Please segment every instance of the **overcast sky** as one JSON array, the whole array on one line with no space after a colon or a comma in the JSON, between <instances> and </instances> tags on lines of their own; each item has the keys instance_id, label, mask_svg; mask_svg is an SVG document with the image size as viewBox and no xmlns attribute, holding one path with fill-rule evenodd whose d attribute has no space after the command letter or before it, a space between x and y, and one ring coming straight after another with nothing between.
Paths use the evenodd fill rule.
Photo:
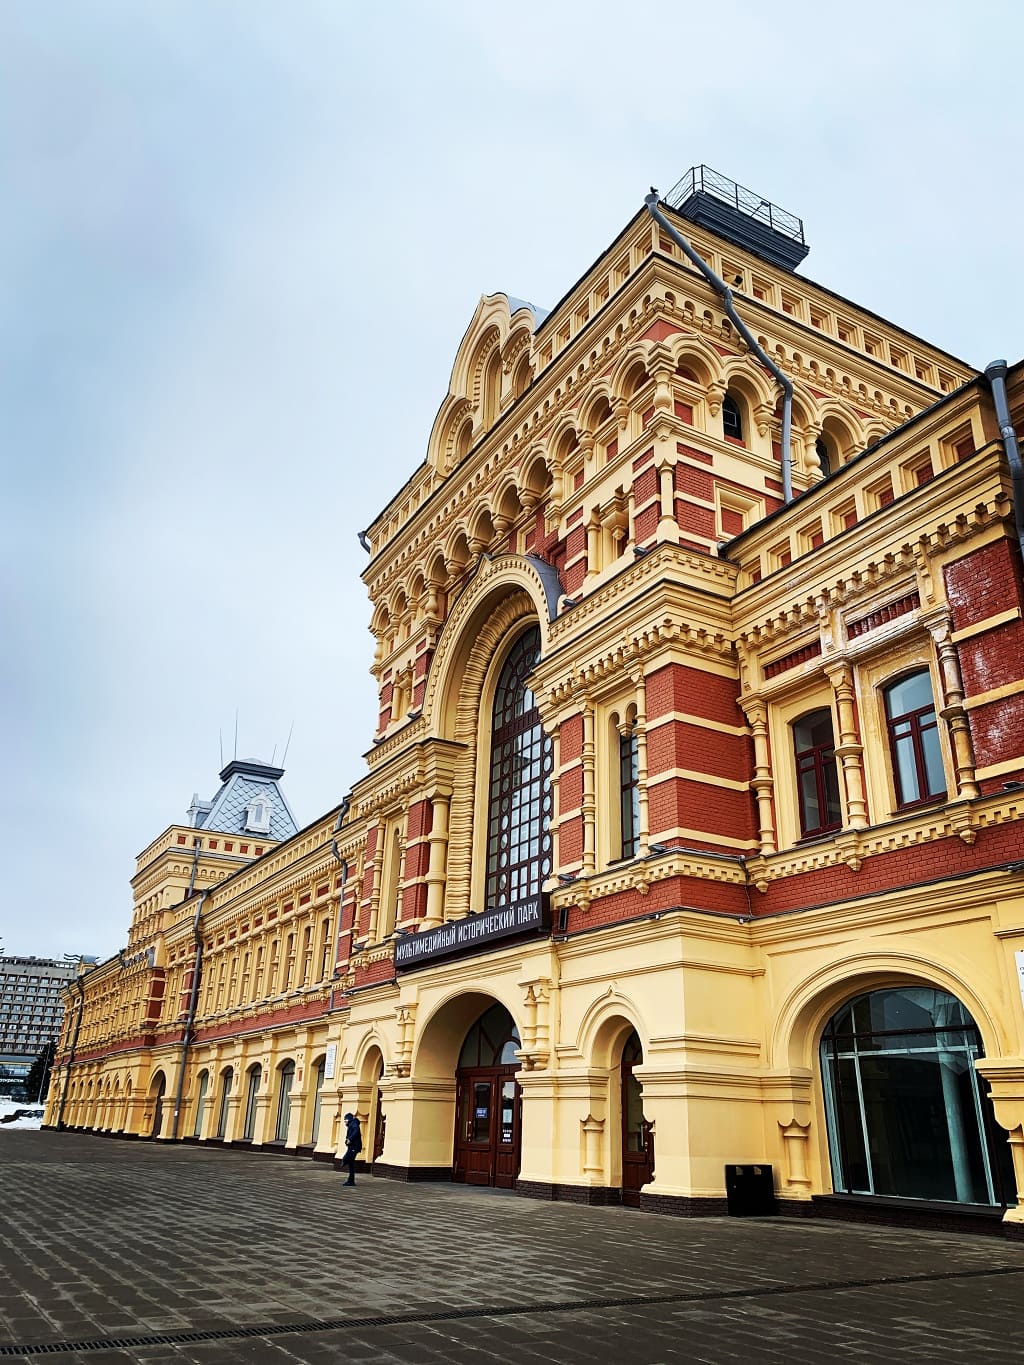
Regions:
<instances>
[{"instance_id":1,"label":"overcast sky","mask_svg":"<svg viewBox=\"0 0 1024 1365\"><path fill-rule=\"evenodd\" d=\"M230 758L237 707L240 755L269 758L295 724L283 787L301 824L332 807L360 775L376 719L368 615L357 536L420 462L458 344L481 294L502 290L547 306L559 299L639 208L650 184L665 190L701 160L803 217L811 252L800 271L977 365L1024 353L1019 8L1009 3L679 3L652 7L595 1L416 2L5 0L0 9L0 373L2 718L10 772L0 788L5 851L0 934L8 954L111 953L127 939L135 855L218 783L220 729Z\"/></svg>"}]
</instances>

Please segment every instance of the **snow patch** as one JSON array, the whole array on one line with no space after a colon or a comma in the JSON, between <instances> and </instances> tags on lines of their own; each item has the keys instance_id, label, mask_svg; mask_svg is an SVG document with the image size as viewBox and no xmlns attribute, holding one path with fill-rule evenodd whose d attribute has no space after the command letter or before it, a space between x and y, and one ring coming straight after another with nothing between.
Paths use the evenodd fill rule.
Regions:
<instances>
[{"instance_id":1,"label":"snow patch","mask_svg":"<svg viewBox=\"0 0 1024 1365\"><path fill-rule=\"evenodd\" d=\"M21 1117L8 1122L0 1122L0 1134L13 1129L23 1130L27 1129L40 1130L42 1123L42 1112L38 1116L28 1117ZM33 1110L33 1115L42 1110L42 1106L20 1101L14 1101L7 1099L0 1099L0 1120L18 1110Z\"/></svg>"}]
</instances>

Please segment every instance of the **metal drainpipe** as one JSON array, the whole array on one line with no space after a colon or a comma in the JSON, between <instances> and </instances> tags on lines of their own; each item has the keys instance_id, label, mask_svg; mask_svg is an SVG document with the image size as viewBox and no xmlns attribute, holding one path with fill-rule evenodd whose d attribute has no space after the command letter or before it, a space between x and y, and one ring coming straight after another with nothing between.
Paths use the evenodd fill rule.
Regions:
<instances>
[{"instance_id":1,"label":"metal drainpipe","mask_svg":"<svg viewBox=\"0 0 1024 1365\"><path fill-rule=\"evenodd\" d=\"M57 1117L56 1126L57 1131L63 1131L63 1119L70 1079L84 1008L85 995L83 981L85 973L81 971L74 983L79 991L79 1007L69 1053L64 1085Z\"/></svg>"},{"instance_id":2,"label":"metal drainpipe","mask_svg":"<svg viewBox=\"0 0 1024 1365\"><path fill-rule=\"evenodd\" d=\"M782 438L782 467L783 501L788 504L793 500L791 438L793 384L760 346L735 309L731 290L668 220L658 207L659 201L658 193L652 190L651 194L645 197L645 204L652 217L667 233L722 298L726 314L752 351L776 380L783 392Z\"/></svg>"},{"instance_id":3,"label":"metal drainpipe","mask_svg":"<svg viewBox=\"0 0 1024 1365\"><path fill-rule=\"evenodd\" d=\"M1006 360L997 360L990 363L984 372L991 386L995 408L1006 455L1011 471L1016 530L1022 553L1024 556L1024 467L1015 429L1010 415L1006 384L1008 366Z\"/></svg>"},{"instance_id":4,"label":"metal drainpipe","mask_svg":"<svg viewBox=\"0 0 1024 1365\"><path fill-rule=\"evenodd\" d=\"M346 795L342 802L334 829L331 847L334 857L341 865L341 883L339 899L339 919L335 941L335 962L332 966L332 971L336 971L341 935L345 893L348 874L348 860L340 855L337 842L337 836L341 829L350 806L350 796Z\"/></svg>"},{"instance_id":5,"label":"metal drainpipe","mask_svg":"<svg viewBox=\"0 0 1024 1365\"><path fill-rule=\"evenodd\" d=\"M179 1127L181 1101L184 1087L185 1063L197 1006L202 957L201 917L207 894L203 892L196 910L192 926L196 949L191 990L187 1016L182 1038L179 1066L179 1073L174 1106L172 1140L177 1140Z\"/></svg>"}]
</instances>

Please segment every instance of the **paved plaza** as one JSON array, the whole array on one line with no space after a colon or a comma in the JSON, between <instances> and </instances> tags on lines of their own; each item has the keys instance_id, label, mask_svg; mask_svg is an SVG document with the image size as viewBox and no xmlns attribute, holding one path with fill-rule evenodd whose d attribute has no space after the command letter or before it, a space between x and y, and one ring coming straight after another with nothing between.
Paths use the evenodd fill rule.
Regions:
<instances>
[{"instance_id":1,"label":"paved plaza","mask_svg":"<svg viewBox=\"0 0 1024 1365\"><path fill-rule=\"evenodd\" d=\"M87 1365L247 1362L578 1362L908 1360L1006 1362L1024 1359L1024 1243L802 1220L685 1220L620 1209L578 1207L447 1185L403 1185L365 1177L351 1190L329 1166L271 1156L43 1132L0 1133L0 1358L28 1361L47 1354Z\"/></svg>"}]
</instances>

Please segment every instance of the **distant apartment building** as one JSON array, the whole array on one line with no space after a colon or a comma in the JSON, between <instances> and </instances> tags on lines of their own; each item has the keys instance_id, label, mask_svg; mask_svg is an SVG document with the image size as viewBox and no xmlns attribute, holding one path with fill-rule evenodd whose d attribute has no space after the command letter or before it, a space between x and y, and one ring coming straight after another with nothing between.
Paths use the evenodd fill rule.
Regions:
<instances>
[{"instance_id":1,"label":"distant apartment building","mask_svg":"<svg viewBox=\"0 0 1024 1365\"><path fill-rule=\"evenodd\" d=\"M46 1044L57 1039L62 1017L60 990L76 975L77 964L36 957L0 956L0 1095L20 1094L31 1066Z\"/></svg>"}]
</instances>

